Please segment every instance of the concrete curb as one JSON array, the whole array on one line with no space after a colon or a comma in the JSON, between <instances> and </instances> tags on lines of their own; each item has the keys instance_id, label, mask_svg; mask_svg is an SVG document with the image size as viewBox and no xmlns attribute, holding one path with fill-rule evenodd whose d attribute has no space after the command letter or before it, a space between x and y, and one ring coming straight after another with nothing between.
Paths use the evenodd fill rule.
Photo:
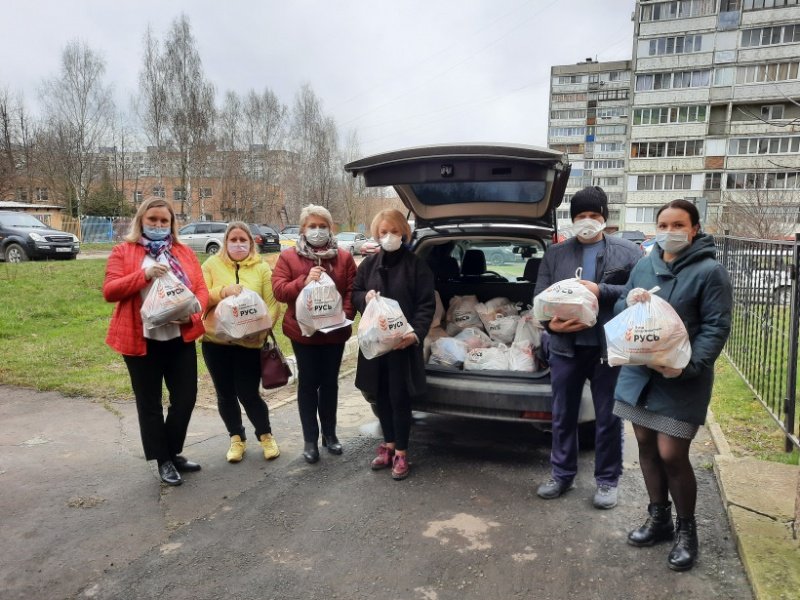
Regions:
<instances>
[{"instance_id":1,"label":"concrete curb","mask_svg":"<svg viewBox=\"0 0 800 600\"><path fill-rule=\"evenodd\" d=\"M800 467L749 458L737 458L733 454L721 428L709 410L707 426L718 453L714 458L714 470L737 547L755 598L759 600L787 600L800 598L800 542L793 537L794 501L795 491L800 473Z\"/></svg>"}]
</instances>

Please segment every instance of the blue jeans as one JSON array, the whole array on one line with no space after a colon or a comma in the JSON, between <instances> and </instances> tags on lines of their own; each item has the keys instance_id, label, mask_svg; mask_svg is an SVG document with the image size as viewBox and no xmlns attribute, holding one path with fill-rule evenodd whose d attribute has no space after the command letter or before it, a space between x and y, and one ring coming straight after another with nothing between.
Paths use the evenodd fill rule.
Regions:
<instances>
[{"instance_id":1,"label":"blue jeans","mask_svg":"<svg viewBox=\"0 0 800 600\"><path fill-rule=\"evenodd\" d=\"M606 363L601 363L602 351L599 346L576 346L573 358L550 353L550 371L553 394L553 410L551 463L553 478L561 482L571 482L577 473L578 451L578 418L584 381L589 380L596 418L595 451L595 478L597 485L616 486L622 471L622 424L620 419L613 414L614 390L620 367L611 367Z\"/></svg>"}]
</instances>

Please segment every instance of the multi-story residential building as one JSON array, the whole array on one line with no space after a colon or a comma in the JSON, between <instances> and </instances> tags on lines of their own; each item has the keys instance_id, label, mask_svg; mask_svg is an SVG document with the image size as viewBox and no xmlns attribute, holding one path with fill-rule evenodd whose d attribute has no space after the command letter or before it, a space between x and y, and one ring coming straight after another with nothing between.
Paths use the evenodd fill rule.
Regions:
<instances>
[{"instance_id":1,"label":"multi-story residential building","mask_svg":"<svg viewBox=\"0 0 800 600\"><path fill-rule=\"evenodd\" d=\"M628 153L627 204L623 215L624 227L654 234L655 214L659 206L677 197L695 201L707 230L728 229L747 236L779 237L798 229L800 218L800 89L800 0L637 0L633 50L633 96Z\"/></svg>"},{"instance_id":2,"label":"multi-story residential building","mask_svg":"<svg viewBox=\"0 0 800 600\"><path fill-rule=\"evenodd\" d=\"M576 191L588 185L599 185L609 196L609 228L619 227L625 200L626 183L624 174L630 111L631 61L599 62L590 59L576 64L551 67L548 140L548 147L567 153L572 164L571 174L563 203L557 212L558 226L563 227L570 225L569 200Z\"/></svg>"}]
</instances>

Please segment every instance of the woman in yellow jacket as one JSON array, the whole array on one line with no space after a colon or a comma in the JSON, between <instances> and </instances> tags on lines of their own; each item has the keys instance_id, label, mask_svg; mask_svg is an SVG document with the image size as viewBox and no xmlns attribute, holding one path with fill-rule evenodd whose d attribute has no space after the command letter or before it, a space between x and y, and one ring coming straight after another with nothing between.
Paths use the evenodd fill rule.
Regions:
<instances>
[{"instance_id":1,"label":"woman in yellow jacket","mask_svg":"<svg viewBox=\"0 0 800 600\"><path fill-rule=\"evenodd\" d=\"M219 412L231 438L227 459L230 463L242 461L246 446L246 438L239 403L243 406L248 417L253 425L266 459L274 459L281 454L271 430L267 405L260 393L260 349L267 335L267 331L255 337L229 342L218 339L210 332L206 332L201 344L203 356L216 391ZM203 264L202 271L209 293L208 307L211 311L224 298L241 293L243 287L258 293L267 305L273 324L277 321L281 307L272 294L271 269L260 257L249 227L243 222L236 221L228 224L222 249Z\"/></svg>"}]
</instances>

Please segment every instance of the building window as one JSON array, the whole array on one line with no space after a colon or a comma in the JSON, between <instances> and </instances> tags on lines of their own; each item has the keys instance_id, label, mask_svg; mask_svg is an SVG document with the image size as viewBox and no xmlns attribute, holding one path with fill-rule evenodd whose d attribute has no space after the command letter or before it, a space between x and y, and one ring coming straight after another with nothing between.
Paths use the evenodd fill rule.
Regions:
<instances>
[{"instance_id":1,"label":"building window","mask_svg":"<svg viewBox=\"0 0 800 600\"><path fill-rule=\"evenodd\" d=\"M656 214L659 207L640 206L642 207L626 207L626 223L650 223L654 224L656 221Z\"/></svg>"},{"instance_id":2,"label":"building window","mask_svg":"<svg viewBox=\"0 0 800 600\"><path fill-rule=\"evenodd\" d=\"M744 189L798 189L800 186L800 172L790 171L780 171L782 172L736 173L729 173L726 178L726 188L729 190Z\"/></svg>"},{"instance_id":3,"label":"building window","mask_svg":"<svg viewBox=\"0 0 800 600\"><path fill-rule=\"evenodd\" d=\"M760 110L761 118L765 120L776 120L784 118L784 106L780 104L775 105L766 105L762 106Z\"/></svg>"},{"instance_id":4,"label":"building window","mask_svg":"<svg viewBox=\"0 0 800 600\"><path fill-rule=\"evenodd\" d=\"M586 119L586 111L578 109L566 109L564 110L552 110L550 114L552 119Z\"/></svg>"},{"instance_id":5,"label":"building window","mask_svg":"<svg viewBox=\"0 0 800 600\"><path fill-rule=\"evenodd\" d=\"M682 190L686 190L691 189L691 174L669 174L641 175L637 176L637 190L642 191Z\"/></svg>"},{"instance_id":6,"label":"building window","mask_svg":"<svg viewBox=\"0 0 800 600\"><path fill-rule=\"evenodd\" d=\"M592 161L585 161L586 170L599 169L597 170L610 169L624 169L624 160L594 160Z\"/></svg>"},{"instance_id":7,"label":"building window","mask_svg":"<svg viewBox=\"0 0 800 600\"><path fill-rule=\"evenodd\" d=\"M676 157L703 156L703 140L675 140L673 141L641 142L631 144L631 158L653 158Z\"/></svg>"},{"instance_id":8,"label":"building window","mask_svg":"<svg viewBox=\"0 0 800 600\"><path fill-rule=\"evenodd\" d=\"M648 125L672 123L699 122L705 122L707 113L706 106L702 105L695 106L669 107L660 107L637 109L634 112L634 125Z\"/></svg>"},{"instance_id":9,"label":"building window","mask_svg":"<svg viewBox=\"0 0 800 600\"><path fill-rule=\"evenodd\" d=\"M586 127L551 127L549 132L550 137L571 137L584 136L586 133Z\"/></svg>"},{"instance_id":10,"label":"building window","mask_svg":"<svg viewBox=\"0 0 800 600\"><path fill-rule=\"evenodd\" d=\"M800 4L800 0L743 0L742 4L745 11L754 10L758 10L775 8L779 8L787 6L795 6Z\"/></svg>"},{"instance_id":11,"label":"building window","mask_svg":"<svg viewBox=\"0 0 800 600\"><path fill-rule=\"evenodd\" d=\"M27 202L28 200L28 192L26 188L19 187L16 191L16 197L17 201L23 202Z\"/></svg>"},{"instance_id":12,"label":"building window","mask_svg":"<svg viewBox=\"0 0 800 600\"><path fill-rule=\"evenodd\" d=\"M697 70L693 71L662 72L637 75L636 80L636 91L649 91L667 89L677 89L686 88L707 87L710 82L710 70Z\"/></svg>"},{"instance_id":13,"label":"building window","mask_svg":"<svg viewBox=\"0 0 800 600\"><path fill-rule=\"evenodd\" d=\"M773 45L785 43L791 43L800 41L800 25L796 24L779 26L742 30L741 47L751 47Z\"/></svg>"},{"instance_id":14,"label":"building window","mask_svg":"<svg viewBox=\"0 0 800 600\"><path fill-rule=\"evenodd\" d=\"M568 76L559 76L556 83L561 84L574 84L583 82L583 75L570 75Z\"/></svg>"},{"instance_id":15,"label":"building window","mask_svg":"<svg viewBox=\"0 0 800 600\"><path fill-rule=\"evenodd\" d=\"M598 177L593 179L592 185L603 187L611 187L616 186L620 184L620 177Z\"/></svg>"},{"instance_id":16,"label":"building window","mask_svg":"<svg viewBox=\"0 0 800 600\"><path fill-rule=\"evenodd\" d=\"M723 174L717 172L717 173L705 173L704 188L706 190L717 190L721 189L721 175Z\"/></svg>"},{"instance_id":17,"label":"building window","mask_svg":"<svg viewBox=\"0 0 800 600\"><path fill-rule=\"evenodd\" d=\"M201 198L211 198L212 196L212 188L208 187L204 187L200 189L200 194Z\"/></svg>"},{"instance_id":18,"label":"building window","mask_svg":"<svg viewBox=\"0 0 800 600\"><path fill-rule=\"evenodd\" d=\"M604 107L597 110L597 117L601 119L605 119L617 117L626 117L628 113L628 107Z\"/></svg>"},{"instance_id":19,"label":"building window","mask_svg":"<svg viewBox=\"0 0 800 600\"><path fill-rule=\"evenodd\" d=\"M669 2L661 2L644 5L642 6L641 17L641 22L688 18L714 14L716 7L716 0L678 0Z\"/></svg>"},{"instance_id":20,"label":"building window","mask_svg":"<svg viewBox=\"0 0 800 600\"><path fill-rule=\"evenodd\" d=\"M626 125L604 125L596 127L596 135L623 135L626 133L627 127Z\"/></svg>"},{"instance_id":21,"label":"building window","mask_svg":"<svg viewBox=\"0 0 800 600\"><path fill-rule=\"evenodd\" d=\"M135 203L141 203L143 199L143 192L139 190L134 190L132 196L134 204Z\"/></svg>"},{"instance_id":22,"label":"building window","mask_svg":"<svg viewBox=\"0 0 800 600\"><path fill-rule=\"evenodd\" d=\"M36 193L37 201L47 201L48 199L48 188L44 187L37 187L36 189Z\"/></svg>"},{"instance_id":23,"label":"building window","mask_svg":"<svg viewBox=\"0 0 800 600\"><path fill-rule=\"evenodd\" d=\"M681 54L686 53L700 52L702 45L702 35L687 35L683 36L655 38L649 41L648 55L652 56L659 55Z\"/></svg>"},{"instance_id":24,"label":"building window","mask_svg":"<svg viewBox=\"0 0 800 600\"><path fill-rule=\"evenodd\" d=\"M565 93L563 94L555 94L552 96L553 102L584 102L588 99L586 93Z\"/></svg>"},{"instance_id":25,"label":"building window","mask_svg":"<svg viewBox=\"0 0 800 600\"><path fill-rule=\"evenodd\" d=\"M185 200L186 198L186 192L185 188L181 187L176 187L174 188L173 189L173 199L176 200Z\"/></svg>"},{"instance_id":26,"label":"building window","mask_svg":"<svg viewBox=\"0 0 800 600\"><path fill-rule=\"evenodd\" d=\"M607 153L618 152L622 151L623 147L623 142L603 142L597 144L596 147L597 152L602 153Z\"/></svg>"},{"instance_id":27,"label":"building window","mask_svg":"<svg viewBox=\"0 0 800 600\"><path fill-rule=\"evenodd\" d=\"M161 198L165 198L165 188L162 186L154 186L152 190L152 195L155 197Z\"/></svg>"},{"instance_id":28,"label":"building window","mask_svg":"<svg viewBox=\"0 0 800 600\"><path fill-rule=\"evenodd\" d=\"M736 78L736 84L755 83L794 80L798 78L798 61L790 61L792 62L769 63L741 66L737 67Z\"/></svg>"},{"instance_id":29,"label":"building window","mask_svg":"<svg viewBox=\"0 0 800 600\"><path fill-rule=\"evenodd\" d=\"M628 99L629 95L629 89L620 89L618 90L606 90L598 92L596 99L601 101L608 100L624 100Z\"/></svg>"},{"instance_id":30,"label":"building window","mask_svg":"<svg viewBox=\"0 0 800 600\"><path fill-rule=\"evenodd\" d=\"M728 151L729 155L746 155L769 154L795 154L800 153L800 136L789 136L787 137L742 138L735 138L730 140Z\"/></svg>"}]
</instances>

